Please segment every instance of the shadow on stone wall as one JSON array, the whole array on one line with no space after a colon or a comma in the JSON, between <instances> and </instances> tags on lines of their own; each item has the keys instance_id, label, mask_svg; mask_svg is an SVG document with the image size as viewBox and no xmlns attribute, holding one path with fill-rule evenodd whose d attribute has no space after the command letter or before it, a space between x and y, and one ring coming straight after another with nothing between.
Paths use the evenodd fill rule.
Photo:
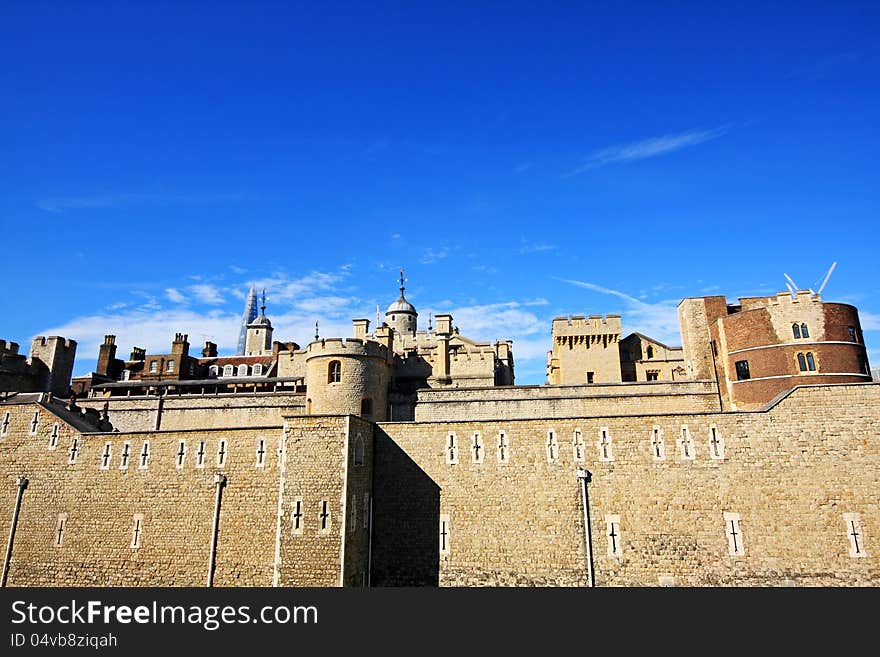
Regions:
<instances>
[{"instance_id":1,"label":"shadow on stone wall","mask_svg":"<svg viewBox=\"0 0 880 657\"><path fill-rule=\"evenodd\" d=\"M403 450L380 429L376 427L374 454L372 554L371 586L439 586L439 520L440 488Z\"/></svg>"}]
</instances>

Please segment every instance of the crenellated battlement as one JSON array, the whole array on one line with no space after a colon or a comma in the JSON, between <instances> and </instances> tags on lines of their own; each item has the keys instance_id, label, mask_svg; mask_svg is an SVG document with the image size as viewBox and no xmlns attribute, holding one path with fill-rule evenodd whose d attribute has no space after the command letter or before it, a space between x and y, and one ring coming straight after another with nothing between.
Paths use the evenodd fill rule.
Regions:
<instances>
[{"instance_id":1,"label":"crenellated battlement","mask_svg":"<svg viewBox=\"0 0 880 657\"><path fill-rule=\"evenodd\" d=\"M388 355L388 348L379 342L357 338L325 338L310 343L306 348L306 360L316 357L338 356L343 357L372 357L386 359Z\"/></svg>"},{"instance_id":2,"label":"crenellated battlement","mask_svg":"<svg viewBox=\"0 0 880 657\"><path fill-rule=\"evenodd\" d=\"M602 315L559 317L553 319L552 330L553 336L587 335L594 334L602 335L620 333L622 329L621 322L621 316L617 314L609 314L603 317Z\"/></svg>"}]
</instances>

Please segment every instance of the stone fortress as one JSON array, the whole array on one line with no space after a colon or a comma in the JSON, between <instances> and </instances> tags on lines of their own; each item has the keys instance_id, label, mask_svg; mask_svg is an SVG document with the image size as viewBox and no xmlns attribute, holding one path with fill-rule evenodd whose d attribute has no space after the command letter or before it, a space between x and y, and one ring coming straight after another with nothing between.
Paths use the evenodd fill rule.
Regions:
<instances>
[{"instance_id":1,"label":"stone fortress","mask_svg":"<svg viewBox=\"0 0 880 657\"><path fill-rule=\"evenodd\" d=\"M722 295L684 299L679 306L682 347L672 347L637 332L621 339L621 316L578 316L553 319L545 386L515 386L512 341L478 342L462 336L450 315L439 315L422 330L416 308L407 301L401 271L400 294L372 332L368 319L354 319L352 338L316 338L305 346L275 340L265 309L246 326L243 354L220 357L213 342L193 357L186 333L176 334L166 355L134 348L128 360L117 359L115 335L99 344L96 372L71 379L77 343L59 337L35 338L28 361L15 343L0 342L0 534L8 538L2 585L15 586L401 586L666 586L789 585L874 586L880 582L880 386L872 382L857 310L850 305L824 302L809 289L728 303Z\"/></svg>"}]
</instances>

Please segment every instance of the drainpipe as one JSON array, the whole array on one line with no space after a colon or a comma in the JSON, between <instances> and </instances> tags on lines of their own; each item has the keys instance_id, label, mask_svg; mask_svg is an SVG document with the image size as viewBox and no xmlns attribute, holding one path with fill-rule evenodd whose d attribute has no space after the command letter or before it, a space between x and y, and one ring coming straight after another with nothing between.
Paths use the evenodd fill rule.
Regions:
<instances>
[{"instance_id":1,"label":"drainpipe","mask_svg":"<svg viewBox=\"0 0 880 657\"><path fill-rule=\"evenodd\" d=\"M587 555L588 577L588 587L595 587L591 531L588 497L588 484L591 480L591 472L579 466L577 473L577 477L582 483L581 489L584 520L585 542Z\"/></svg>"},{"instance_id":2,"label":"drainpipe","mask_svg":"<svg viewBox=\"0 0 880 657\"><path fill-rule=\"evenodd\" d=\"M715 341L711 339L711 334L710 336L710 352L712 356L713 369L713 373L715 378L716 386L717 393L719 401L719 410L723 412L723 404L722 397L720 389L720 382L718 376L715 354L716 347L715 345Z\"/></svg>"},{"instance_id":3,"label":"drainpipe","mask_svg":"<svg viewBox=\"0 0 880 657\"><path fill-rule=\"evenodd\" d=\"M0 580L0 587L5 587L9 570L14 540L23 494L29 483L27 478L17 478L18 491L10 531L4 562L2 574L2 580Z\"/></svg>"},{"instance_id":4,"label":"drainpipe","mask_svg":"<svg viewBox=\"0 0 880 657\"><path fill-rule=\"evenodd\" d=\"M213 522L211 536L211 540L208 575L207 582L207 587L212 587L216 564L216 554L219 524L220 508L223 487L227 484L227 476L215 473L214 480L216 490Z\"/></svg>"},{"instance_id":5,"label":"drainpipe","mask_svg":"<svg viewBox=\"0 0 880 657\"><path fill-rule=\"evenodd\" d=\"M368 540L368 557L367 580L367 586L371 587L371 575L372 553L373 514L373 501L372 490L371 492L369 502Z\"/></svg>"}]
</instances>

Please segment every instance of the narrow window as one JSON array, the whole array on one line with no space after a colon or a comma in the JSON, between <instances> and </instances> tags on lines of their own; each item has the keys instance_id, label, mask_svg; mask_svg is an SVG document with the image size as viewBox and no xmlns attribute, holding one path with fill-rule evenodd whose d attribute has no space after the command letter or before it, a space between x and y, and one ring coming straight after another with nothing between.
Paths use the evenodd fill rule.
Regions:
<instances>
[{"instance_id":1,"label":"narrow window","mask_svg":"<svg viewBox=\"0 0 880 657\"><path fill-rule=\"evenodd\" d=\"M801 325L801 337L806 338L810 337L810 336L807 325L803 322Z\"/></svg>"},{"instance_id":2,"label":"narrow window","mask_svg":"<svg viewBox=\"0 0 880 657\"><path fill-rule=\"evenodd\" d=\"M454 433L448 433L446 440L445 452L446 464L458 464L458 447L456 441L456 437Z\"/></svg>"},{"instance_id":3,"label":"narrow window","mask_svg":"<svg viewBox=\"0 0 880 657\"><path fill-rule=\"evenodd\" d=\"M440 514L439 541L439 549L441 555L450 555L450 525L449 516L446 514Z\"/></svg>"},{"instance_id":4,"label":"narrow window","mask_svg":"<svg viewBox=\"0 0 880 657\"><path fill-rule=\"evenodd\" d=\"M66 528L68 517L67 513L58 514L57 525L56 523L55 541L54 543L56 547L61 547L63 544L64 535Z\"/></svg>"},{"instance_id":5,"label":"narrow window","mask_svg":"<svg viewBox=\"0 0 880 657\"><path fill-rule=\"evenodd\" d=\"M329 363L328 370L328 383L337 383L341 381L341 361L334 360Z\"/></svg>"},{"instance_id":6,"label":"narrow window","mask_svg":"<svg viewBox=\"0 0 880 657\"><path fill-rule=\"evenodd\" d=\"M609 462L613 461L613 454L610 434L607 427L602 427L599 432L598 446L600 461L605 462Z\"/></svg>"},{"instance_id":7,"label":"narrow window","mask_svg":"<svg viewBox=\"0 0 880 657\"><path fill-rule=\"evenodd\" d=\"M112 449L112 442L106 442L103 449L101 456L100 465L100 470L108 470L110 463L112 455L111 451Z\"/></svg>"},{"instance_id":8,"label":"narrow window","mask_svg":"<svg viewBox=\"0 0 880 657\"><path fill-rule=\"evenodd\" d=\"M357 436L354 447L353 452L353 462L354 466L362 466L364 462L365 445L362 436Z\"/></svg>"},{"instance_id":9,"label":"narrow window","mask_svg":"<svg viewBox=\"0 0 880 657\"><path fill-rule=\"evenodd\" d=\"M209 377L213 378L218 376L219 370L218 366L216 365L211 365L209 368Z\"/></svg>"},{"instance_id":10,"label":"narrow window","mask_svg":"<svg viewBox=\"0 0 880 657\"><path fill-rule=\"evenodd\" d=\"M330 522L330 512L328 508L328 502L324 499L321 503L321 510L319 514L320 528L320 533L324 534L329 533L331 525Z\"/></svg>"},{"instance_id":11,"label":"narrow window","mask_svg":"<svg viewBox=\"0 0 880 657\"><path fill-rule=\"evenodd\" d=\"M729 556L739 556L745 554L742 534L740 526L740 515L735 513L725 512L723 514L728 542Z\"/></svg>"},{"instance_id":12,"label":"narrow window","mask_svg":"<svg viewBox=\"0 0 880 657\"><path fill-rule=\"evenodd\" d=\"M356 499L354 495L351 496L349 507L350 514L349 519L349 526L348 528L351 533L356 528L357 520L357 506Z\"/></svg>"},{"instance_id":13,"label":"narrow window","mask_svg":"<svg viewBox=\"0 0 880 657\"><path fill-rule=\"evenodd\" d=\"M129 461L131 454L131 444L128 440L123 443L122 453L121 451L119 470L126 470L128 467Z\"/></svg>"},{"instance_id":14,"label":"narrow window","mask_svg":"<svg viewBox=\"0 0 880 657\"><path fill-rule=\"evenodd\" d=\"M646 374L646 381L657 381L658 379L659 373L660 372L656 371L651 370L653 371L647 371Z\"/></svg>"},{"instance_id":15,"label":"narrow window","mask_svg":"<svg viewBox=\"0 0 880 657\"><path fill-rule=\"evenodd\" d=\"M302 534L303 528L303 503L302 498L297 497L293 502L291 518L292 520L292 531L294 535L298 535Z\"/></svg>"},{"instance_id":16,"label":"narrow window","mask_svg":"<svg viewBox=\"0 0 880 657\"><path fill-rule=\"evenodd\" d=\"M595 373L591 371L588 371L586 375L587 377L587 383L590 384L594 383L594 375Z\"/></svg>"},{"instance_id":17,"label":"narrow window","mask_svg":"<svg viewBox=\"0 0 880 657\"><path fill-rule=\"evenodd\" d=\"M179 440L178 449L176 453L176 468L181 470L184 466L186 453L186 444L185 440Z\"/></svg>"},{"instance_id":18,"label":"narrow window","mask_svg":"<svg viewBox=\"0 0 880 657\"><path fill-rule=\"evenodd\" d=\"M255 376L261 376L263 372L263 368L262 364L255 364L252 368L252 375Z\"/></svg>"},{"instance_id":19,"label":"narrow window","mask_svg":"<svg viewBox=\"0 0 880 657\"><path fill-rule=\"evenodd\" d=\"M797 358L799 371L803 372L807 371L807 366L805 356L803 353L798 353Z\"/></svg>"},{"instance_id":20,"label":"narrow window","mask_svg":"<svg viewBox=\"0 0 880 657\"><path fill-rule=\"evenodd\" d=\"M799 326L797 323L796 323L792 325L793 338L797 339L801 338L801 334Z\"/></svg>"},{"instance_id":21,"label":"narrow window","mask_svg":"<svg viewBox=\"0 0 880 657\"><path fill-rule=\"evenodd\" d=\"M715 425L710 425L710 437L709 441L710 451L710 457L713 459L724 459L724 441Z\"/></svg>"},{"instance_id":22,"label":"narrow window","mask_svg":"<svg viewBox=\"0 0 880 657\"><path fill-rule=\"evenodd\" d=\"M807 352L806 356L808 371L816 371L816 366L814 358L812 352Z\"/></svg>"},{"instance_id":23,"label":"narrow window","mask_svg":"<svg viewBox=\"0 0 880 657\"><path fill-rule=\"evenodd\" d=\"M75 464L78 455L80 450L78 443L78 438L74 437L72 440L71 446L69 450L69 464Z\"/></svg>"},{"instance_id":24,"label":"narrow window","mask_svg":"<svg viewBox=\"0 0 880 657\"><path fill-rule=\"evenodd\" d=\"M158 370L158 364L156 360L150 362L150 373L156 373Z\"/></svg>"},{"instance_id":25,"label":"narrow window","mask_svg":"<svg viewBox=\"0 0 880 657\"><path fill-rule=\"evenodd\" d=\"M136 549L140 547L143 527L143 514L136 514L133 516L132 539L130 548Z\"/></svg>"},{"instance_id":26,"label":"narrow window","mask_svg":"<svg viewBox=\"0 0 880 657\"><path fill-rule=\"evenodd\" d=\"M150 445L149 441L144 441L140 454L139 469L146 469L148 466L150 455Z\"/></svg>"},{"instance_id":27,"label":"narrow window","mask_svg":"<svg viewBox=\"0 0 880 657\"><path fill-rule=\"evenodd\" d=\"M169 360L166 364L166 372L173 372L174 370L174 362L173 360Z\"/></svg>"},{"instance_id":28,"label":"narrow window","mask_svg":"<svg viewBox=\"0 0 880 657\"><path fill-rule=\"evenodd\" d=\"M363 526L366 530L369 526L370 505L369 494L370 493L366 492L364 493L363 522Z\"/></svg>"},{"instance_id":29,"label":"narrow window","mask_svg":"<svg viewBox=\"0 0 880 657\"><path fill-rule=\"evenodd\" d=\"M256 447L256 459L255 466L260 468L264 467L265 463L266 448L265 443L265 439L261 438L257 440Z\"/></svg>"},{"instance_id":30,"label":"narrow window","mask_svg":"<svg viewBox=\"0 0 880 657\"><path fill-rule=\"evenodd\" d=\"M738 380L745 380L750 379L749 365L747 359L742 361L735 361L735 367Z\"/></svg>"},{"instance_id":31,"label":"narrow window","mask_svg":"<svg viewBox=\"0 0 880 657\"><path fill-rule=\"evenodd\" d=\"M59 441L59 430L60 428L58 423L54 423L52 431L49 440L48 449L52 450L56 449Z\"/></svg>"},{"instance_id":32,"label":"narrow window","mask_svg":"<svg viewBox=\"0 0 880 657\"><path fill-rule=\"evenodd\" d=\"M854 557L865 557L864 540L860 520L860 515L857 513L843 513L849 545L849 556Z\"/></svg>"},{"instance_id":33,"label":"narrow window","mask_svg":"<svg viewBox=\"0 0 880 657\"><path fill-rule=\"evenodd\" d=\"M217 466L222 467L226 464L227 453L226 440L222 438L219 442L217 454L216 458L216 462Z\"/></svg>"},{"instance_id":34,"label":"narrow window","mask_svg":"<svg viewBox=\"0 0 880 657\"><path fill-rule=\"evenodd\" d=\"M548 463L553 464L558 463L559 452L557 439L554 431L550 430L547 434L546 454Z\"/></svg>"},{"instance_id":35,"label":"narrow window","mask_svg":"<svg viewBox=\"0 0 880 657\"><path fill-rule=\"evenodd\" d=\"M574 461L580 463L584 462L585 454L585 447L582 435L580 429L575 429L573 439L573 453Z\"/></svg>"},{"instance_id":36,"label":"narrow window","mask_svg":"<svg viewBox=\"0 0 880 657\"><path fill-rule=\"evenodd\" d=\"M649 345L646 350L647 358L648 359L652 359L654 356L654 351L653 347Z\"/></svg>"},{"instance_id":37,"label":"narrow window","mask_svg":"<svg viewBox=\"0 0 880 657\"><path fill-rule=\"evenodd\" d=\"M651 435L651 444L653 457L655 461L665 460L665 446L663 440L662 432L660 428L655 426L652 430Z\"/></svg>"},{"instance_id":38,"label":"narrow window","mask_svg":"<svg viewBox=\"0 0 880 657\"><path fill-rule=\"evenodd\" d=\"M500 431L498 435L497 454L497 459L499 464L507 464L509 461L510 451L508 439L504 431Z\"/></svg>"},{"instance_id":39,"label":"narrow window","mask_svg":"<svg viewBox=\"0 0 880 657\"><path fill-rule=\"evenodd\" d=\"M223 371L223 376L225 377L229 377L233 375L233 367L230 363L230 365L225 365Z\"/></svg>"},{"instance_id":40,"label":"narrow window","mask_svg":"<svg viewBox=\"0 0 880 657\"><path fill-rule=\"evenodd\" d=\"M471 452L472 450L472 462L480 465L483 461L483 446L482 439L479 433L474 433L472 441Z\"/></svg>"},{"instance_id":41,"label":"narrow window","mask_svg":"<svg viewBox=\"0 0 880 657\"><path fill-rule=\"evenodd\" d=\"M693 440L689 429L686 425L681 427L681 435L679 443L680 443L681 455L683 460L695 460L695 450Z\"/></svg>"},{"instance_id":42,"label":"narrow window","mask_svg":"<svg viewBox=\"0 0 880 657\"><path fill-rule=\"evenodd\" d=\"M237 368L237 376L240 377L246 377L248 373L248 369L247 365L243 364L240 364Z\"/></svg>"},{"instance_id":43,"label":"narrow window","mask_svg":"<svg viewBox=\"0 0 880 657\"><path fill-rule=\"evenodd\" d=\"M11 419L11 414L8 410L4 414L2 424L0 424L0 436L6 436L7 434Z\"/></svg>"},{"instance_id":44,"label":"narrow window","mask_svg":"<svg viewBox=\"0 0 880 657\"><path fill-rule=\"evenodd\" d=\"M30 427L29 434L34 436L37 432L39 421L40 411L35 411L31 422Z\"/></svg>"},{"instance_id":45,"label":"narrow window","mask_svg":"<svg viewBox=\"0 0 880 657\"><path fill-rule=\"evenodd\" d=\"M206 446L205 441L200 441L198 449L196 453L196 467L201 468L205 466Z\"/></svg>"},{"instance_id":46,"label":"narrow window","mask_svg":"<svg viewBox=\"0 0 880 657\"><path fill-rule=\"evenodd\" d=\"M856 336L855 327L853 326L849 326L848 328L848 332L850 341L856 342L857 340Z\"/></svg>"},{"instance_id":47,"label":"narrow window","mask_svg":"<svg viewBox=\"0 0 880 657\"><path fill-rule=\"evenodd\" d=\"M361 401L361 415L368 416L372 414L372 400L369 398L363 398Z\"/></svg>"},{"instance_id":48,"label":"narrow window","mask_svg":"<svg viewBox=\"0 0 880 657\"><path fill-rule=\"evenodd\" d=\"M620 515L606 515L606 521L608 544L608 556L617 557L622 557L622 547L620 537Z\"/></svg>"}]
</instances>

